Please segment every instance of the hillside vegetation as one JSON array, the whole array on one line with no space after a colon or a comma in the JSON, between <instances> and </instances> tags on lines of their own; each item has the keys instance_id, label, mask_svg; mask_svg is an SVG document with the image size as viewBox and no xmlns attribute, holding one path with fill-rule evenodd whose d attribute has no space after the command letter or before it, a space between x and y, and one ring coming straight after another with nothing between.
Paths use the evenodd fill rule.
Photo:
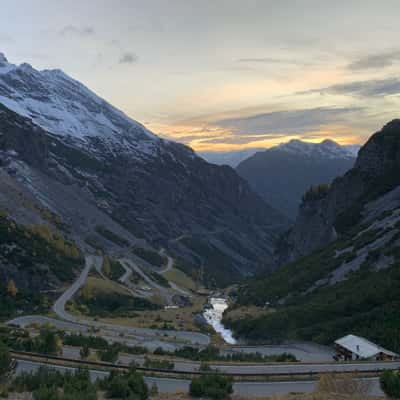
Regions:
<instances>
[{"instance_id":1,"label":"hillside vegetation","mask_svg":"<svg viewBox=\"0 0 400 400\"><path fill-rule=\"evenodd\" d=\"M370 229L360 234L341 239L322 250L288 265L266 278L248 280L238 291L236 306L254 304L265 307L271 311L258 318L247 318L236 320L230 320L228 312L224 320L237 334L255 341L278 341L290 339L309 340L324 344L330 344L336 339L348 333L358 334L396 351L400 351L400 320L398 312L400 305L400 224L398 221L393 227L384 229ZM357 262L361 264L353 271L349 270L337 283L338 272L347 267L357 266ZM390 235L391 239L381 247L376 247L385 235ZM385 260L389 264L379 267ZM385 218L390 219L392 214Z\"/></svg>"},{"instance_id":2,"label":"hillside vegetation","mask_svg":"<svg viewBox=\"0 0 400 400\"><path fill-rule=\"evenodd\" d=\"M62 236L52 231L46 226L36 226L26 227L19 225L5 214L0 213L0 318L7 318L14 315L19 311L30 312L41 312L47 310L49 303L47 291L52 288L57 287L66 282L72 281L84 263L84 259L79 249L71 242L66 241Z\"/></svg>"}]
</instances>

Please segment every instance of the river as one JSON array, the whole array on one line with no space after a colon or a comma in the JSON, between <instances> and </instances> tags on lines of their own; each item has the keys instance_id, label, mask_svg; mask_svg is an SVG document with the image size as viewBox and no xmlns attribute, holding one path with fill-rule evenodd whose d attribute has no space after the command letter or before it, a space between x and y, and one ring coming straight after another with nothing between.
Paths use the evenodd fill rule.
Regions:
<instances>
[{"instance_id":1,"label":"river","mask_svg":"<svg viewBox=\"0 0 400 400\"><path fill-rule=\"evenodd\" d=\"M233 336L232 331L224 327L221 321L222 321L223 313L228 306L227 299L221 298L211 297L208 304L212 305L204 311L204 316L209 325L211 325L216 332L220 334L226 343L230 344L234 344L237 342Z\"/></svg>"}]
</instances>

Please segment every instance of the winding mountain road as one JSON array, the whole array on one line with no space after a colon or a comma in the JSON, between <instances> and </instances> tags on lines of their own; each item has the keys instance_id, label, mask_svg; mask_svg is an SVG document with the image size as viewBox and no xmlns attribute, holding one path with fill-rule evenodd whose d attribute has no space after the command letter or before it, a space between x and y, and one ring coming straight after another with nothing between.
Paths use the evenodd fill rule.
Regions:
<instances>
[{"instance_id":1,"label":"winding mountain road","mask_svg":"<svg viewBox=\"0 0 400 400\"><path fill-rule=\"evenodd\" d=\"M166 251L164 248L159 251L159 253L162 257L163 256L167 258L167 264L162 268L158 271L161 274L163 274L171 270L174 264L174 259L167 254L166 255Z\"/></svg>"},{"instance_id":2,"label":"winding mountain road","mask_svg":"<svg viewBox=\"0 0 400 400\"><path fill-rule=\"evenodd\" d=\"M143 339L147 340L154 339L172 343L183 342L187 344L204 346L210 344L210 337L205 334L197 332L168 330L132 327L96 321L92 319L80 316L76 316L68 312L65 308L66 304L78 291L84 284L92 267L102 264L102 257L90 255L86 255L85 262L85 266L77 280L59 297L53 306L53 310L61 320L61 325L68 323L69 330L80 332L85 332L92 328L100 329L109 336L113 336L115 333ZM47 317L31 315L27 316L17 317L8 323L20 326L27 326L36 323L43 323L44 321L48 323L60 324L59 320Z\"/></svg>"},{"instance_id":3,"label":"winding mountain road","mask_svg":"<svg viewBox=\"0 0 400 400\"><path fill-rule=\"evenodd\" d=\"M77 280L57 299L52 308L59 318L70 322L79 323L79 318L73 315L66 311L66 304L79 290L85 283L87 279L89 272L93 266L97 271L102 264L102 257L90 255L86 255L85 260L85 266ZM84 319L85 323L88 320Z\"/></svg>"}]
</instances>

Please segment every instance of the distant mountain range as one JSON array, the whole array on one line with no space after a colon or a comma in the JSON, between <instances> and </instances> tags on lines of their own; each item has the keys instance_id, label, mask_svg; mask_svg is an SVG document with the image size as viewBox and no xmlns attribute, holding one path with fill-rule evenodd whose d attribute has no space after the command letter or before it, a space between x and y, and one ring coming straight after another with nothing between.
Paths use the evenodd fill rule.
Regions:
<instances>
[{"instance_id":1,"label":"distant mountain range","mask_svg":"<svg viewBox=\"0 0 400 400\"><path fill-rule=\"evenodd\" d=\"M252 156L256 153L266 151L266 148L253 148L249 149L232 151L201 151L196 153L209 162L218 165L228 165L235 168L243 161ZM291 140L290 142L279 145L275 147L286 148L288 152L294 151L307 152L314 147L312 143L296 140ZM349 154L355 158L360 147L360 145L345 145L340 148L347 150Z\"/></svg>"},{"instance_id":2,"label":"distant mountain range","mask_svg":"<svg viewBox=\"0 0 400 400\"><path fill-rule=\"evenodd\" d=\"M258 152L241 162L236 169L239 174L249 182L252 188L272 206L294 220L304 192L312 185L324 183L328 184L335 178L345 172L353 166L359 146L341 146L328 138L320 143L310 143L297 140L292 140L266 150Z\"/></svg>"},{"instance_id":3,"label":"distant mountain range","mask_svg":"<svg viewBox=\"0 0 400 400\"><path fill-rule=\"evenodd\" d=\"M189 272L201 266L207 271L208 284L225 284L253 272L273 267L274 240L288 227L288 220L263 201L232 168L209 164L184 145L160 138L60 70L37 70L28 64L15 65L8 62L4 54L0 56L0 208L19 225L46 225L56 232L76 242L82 250L93 251L99 248L106 252L127 251L131 244L145 244L158 248L163 247L181 261L180 265Z\"/></svg>"},{"instance_id":4,"label":"distant mountain range","mask_svg":"<svg viewBox=\"0 0 400 400\"><path fill-rule=\"evenodd\" d=\"M233 167L231 168L236 168L239 163L255 154L256 152L266 150L261 148L255 148L249 149L235 151L217 152L219 151L198 152L196 153L210 163L218 165L227 165Z\"/></svg>"}]
</instances>

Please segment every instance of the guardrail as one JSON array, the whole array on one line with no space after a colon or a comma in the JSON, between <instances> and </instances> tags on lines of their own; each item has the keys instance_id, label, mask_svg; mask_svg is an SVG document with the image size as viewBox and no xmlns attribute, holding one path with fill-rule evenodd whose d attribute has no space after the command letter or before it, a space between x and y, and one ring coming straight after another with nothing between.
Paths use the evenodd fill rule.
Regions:
<instances>
[{"instance_id":1,"label":"guardrail","mask_svg":"<svg viewBox=\"0 0 400 400\"><path fill-rule=\"evenodd\" d=\"M127 365L123 365L105 362L82 360L50 355L46 355L37 353L18 351L11 351L11 356L17 360L26 360L26 359L49 364L55 364L58 362L70 363L81 366L117 370L127 371L131 368ZM296 372L256 373L235 373L219 371L222 375L240 378L262 378L266 379L271 378L315 378L322 375L331 374L335 374L339 375L348 374L378 375L383 369L372 368L367 370L324 371L319 372L313 371ZM141 372L150 374L155 373L166 375L177 375L189 377L209 374L211 372L199 371L185 371L150 368L137 366L135 369ZM392 369L396 370L399 368L395 367Z\"/></svg>"}]
</instances>

